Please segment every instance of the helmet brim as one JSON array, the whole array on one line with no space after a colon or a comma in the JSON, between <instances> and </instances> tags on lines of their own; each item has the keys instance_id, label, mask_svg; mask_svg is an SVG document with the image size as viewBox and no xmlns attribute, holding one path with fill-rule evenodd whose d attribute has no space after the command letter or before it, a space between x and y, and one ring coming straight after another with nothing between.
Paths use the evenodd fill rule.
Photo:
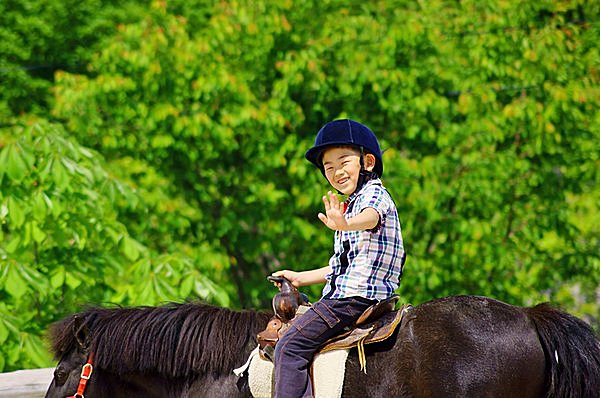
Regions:
<instances>
[{"instance_id":1,"label":"helmet brim","mask_svg":"<svg viewBox=\"0 0 600 398\"><path fill-rule=\"evenodd\" d=\"M343 146L348 146L359 147L358 145L350 144L344 141L338 142L328 142L327 144L317 145L307 150L305 154L305 158L316 166L325 176L324 168L321 161L322 154L324 150L330 147ZM375 166L373 171L381 178L383 171L383 166L382 159L377 156L378 155L372 154L375 156L376 160Z\"/></svg>"}]
</instances>

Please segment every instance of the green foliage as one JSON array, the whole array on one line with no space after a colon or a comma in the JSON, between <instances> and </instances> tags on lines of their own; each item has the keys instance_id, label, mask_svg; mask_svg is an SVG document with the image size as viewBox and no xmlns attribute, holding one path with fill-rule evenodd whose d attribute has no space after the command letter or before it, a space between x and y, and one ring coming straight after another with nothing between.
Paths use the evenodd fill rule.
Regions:
<instances>
[{"instance_id":1,"label":"green foliage","mask_svg":"<svg viewBox=\"0 0 600 398\"><path fill-rule=\"evenodd\" d=\"M290 191L299 196L306 188L295 179L283 177L291 172L307 174L298 135L280 133L290 130L302 120L300 109L288 97L264 98L265 82L257 82L255 76L271 66L254 62L255 72L250 68L252 61L232 54L240 46L252 50L253 57L267 61L273 50L273 41L257 34L276 35L286 32L286 26L275 11L242 9L229 21L222 12L210 20L203 31L195 31L195 39L186 32L186 19L168 14L160 4L155 4L147 19L140 23L123 27L113 42L97 55L91 66L92 76L57 74L55 117L66 120L70 133L84 144L99 149L110 161L121 162L124 157L142 165L150 165L171 190L170 195L184 194L184 201L173 204L175 210L192 203L188 223L180 223L160 215L162 229L154 231L141 213L132 214L131 225L144 231L145 237L171 251L174 242L207 243L223 249L227 256L223 266L234 275L223 274L224 281L238 293L241 305L261 306L259 295L270 287L263 280L274 268L274 262L287 263L287 258L295 258L297 263L315 266L327 260L325 250L317 263L310 252L296 245L295 228L300 224L309 238L320 233L305 221L305 211L319 199L316 191L310 199L299 198L299 207L290 205ZM154 186L132 176L143 190ZM254 28L238 26L241 20ZM316 242L325 243L322 236ZM255 35L247 35L249 28Z\"/></svg>"},{"instance_id":2,"label":"green foliage","mask_svg":"<svg viewBox=\"0 0 600 398\"><path fill-rule=\"evenodd\" d=\"M104 193L104 187L120 183L110 179L100 165L96 154L72 142L58 129L48 126L35 125L27 128L16 128L9 134L3 133L0 160L2 243L0 247L0 294L3 304L1 309L5 327L19 344L20 348L37 346L30 336L38 339L44 324L53 319L53 314L62 314L74 309L74 303L100 302L110 286L104 278L115 271L115 258L118 254L118 243L127 229L116 220L116 214L110 205L111 198ZM9 364L19 361L38 366L48 363L48 358L20 350L3 352ZM3 345L1 350L15 350L15 346ZM8 317L17 313L19 317Z\"/></svg>"},{"instance_id":3,"label":"green foliage","mask_svg":"<svg viewBox=\"0 0 600 398\"><path fill-rule=\"evenodd\" d=\"M222 288L201 274L196 262L182 254L158 256L132 236L121 221L120 211L144 207L144 200L130 186L111 175L99 154L80 145L65 135L62 128L45 123L23 128L18 127L0 135L0 223L0 291L1 305L0 340L13 342L0 347L1 356L9 359L1 367L10 370L17 364L28 367L49 365L49 358L40 337L48 323L80 309L83 304L115 303L131 304L131 292L136 292L134 303L156 303L160 301L202 298L223 305L229 305L228 297ZM204 253L204 266L219 259L207 247L198 249Z\"/></svg>"},{"instance_id":4,"label":"green foliage","mask_svg":"<svg viewBox=\"0 0 600 398\"><path fill-rule=\"evenodd\" d=\"M59 70L80 71L84 70L95 48L104 38L113 34L117 24L131 22L140 19L149 1L79 0L62 0L58 2L49 0L3 0L0 4L0 82L2 86L0 93L0 117L4 120L14 114L20 114L24 112L35 112L47 115L47 106L51 99L50 89L55 71Z\"/></svg>"},{"instance_id":5,"label":"green foliage","mask_svg":"<svg viewBox=\"0 0 600 398\"><path fill-rule=\"evenodd\" d=\"M352 2L336 0L321 2L192 1L109 3L90 1L42 7L41 12L0 29L0 38L29 35L38 48L59 55L53 48L76 49L86 67L66 67L50 76L33 75L23 70L4 76L0 111L17 125L0 133L0 243L0 353L0 369L36 366L46 361L38 338L48 323L86 303L149 304L200 297L224 306L266 308L274 290L264 277L278 268L309 269L325 265L331 252L331 233L316 218L327 181L302 157L320 126L333 118L349 117L365 122L376 132L384 149L385 183L395 198L401 217L408 258L400 294L414 304L449 294L482 294L525 306L547 299L599 327L599 174L599 4L584 1L494 2L396 1ZM102 46L79 47L64 22L48 25L44 18L68 9L75 29ZM0 39L0 62L31 63L32 46L12 46ZM17 4L2 3L2 21L16 21L23 10ZM33 116L23 113L31 110L62 125L39 124L29 128ZM319 295L319 286L309 291L313 299Z\"/></svg>"}]
</instances>

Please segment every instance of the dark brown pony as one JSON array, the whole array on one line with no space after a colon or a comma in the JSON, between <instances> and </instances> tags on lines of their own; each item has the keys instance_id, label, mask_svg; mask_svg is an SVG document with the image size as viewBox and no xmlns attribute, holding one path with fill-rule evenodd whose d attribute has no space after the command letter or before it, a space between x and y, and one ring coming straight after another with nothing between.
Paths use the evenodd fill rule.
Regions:
<instances>
[{"instance_id":1,"label":"dark brown pony","mask_svg":"<svg viewBox=\"0 0 600 398\"><path fill-rule=\"evenodd\" d=\"M351 350L346 367L343 397L497 397L598 398L600 390L600 343L589 326L581 320L544 304L531 308L516 307L485 297L459 296L434 300L415 307L407 314L398 332L389 341L367 346L367 375L361 372L357 354ZM251 397L246 376L238 378L231 370L243 364L257 344L255 337L265 326L271 314L249 311L234 311L202 304L187 303L155 307L105 309L95 308L70 316L54 325L51 330L52 349L56 357L60 359L46 397L55 398L74 395L80 380L81 369L92 351L95 355L94 371L86 387L86 398L153 397Z\"/></svg>"}]
</instances>

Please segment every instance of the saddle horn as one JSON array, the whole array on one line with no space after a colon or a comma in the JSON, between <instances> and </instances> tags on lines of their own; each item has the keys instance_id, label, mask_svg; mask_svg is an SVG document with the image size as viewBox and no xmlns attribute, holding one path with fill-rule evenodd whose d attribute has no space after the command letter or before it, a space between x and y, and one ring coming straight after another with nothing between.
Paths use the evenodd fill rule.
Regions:
<instances>
[{"instance_id":1,"label":"saddle horn","mask_svg":"<svg viewBox=\"0 0 600 398\"><path fill-rule=\"evenodd\" d=\"M280 276L268 276L267 279L271 282L278 284L280 292L273 297L272 303L275 314L285 323L289 322L295 315L299 305L308 303L308 297L304 294L299 292L297 288L293 286L289 280Z\"/></svg>"}]
</instances>

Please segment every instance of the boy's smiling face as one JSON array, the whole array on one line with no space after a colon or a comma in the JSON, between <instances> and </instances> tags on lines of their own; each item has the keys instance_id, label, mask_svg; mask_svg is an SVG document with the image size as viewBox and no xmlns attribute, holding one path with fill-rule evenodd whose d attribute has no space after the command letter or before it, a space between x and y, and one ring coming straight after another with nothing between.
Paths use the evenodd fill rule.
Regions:
<instances>
[{"instance_id":1,"label":"boy's smiling face","mask_svg":"<svg viewBox=\"0 0 600 398\"><path fill-rule=\"evenodd\" d=\"M360 171L360 151L352 147L332 147L325 150L322 157L322 162L326 177L332 186L340 192L346 195L352 194L356 189L358 182ZM364 165L366 170L372 171L375 164L375 157L371 154L364 154Z\"/></svg>"}]
</instances>

